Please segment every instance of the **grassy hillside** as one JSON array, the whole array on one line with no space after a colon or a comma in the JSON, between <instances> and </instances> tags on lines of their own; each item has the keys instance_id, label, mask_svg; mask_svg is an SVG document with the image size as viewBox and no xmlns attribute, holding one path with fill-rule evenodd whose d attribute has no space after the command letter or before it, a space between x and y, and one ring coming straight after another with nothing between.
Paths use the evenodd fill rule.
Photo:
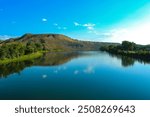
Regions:
<instances>
[{"instance_id":1,"label":"grassy hillside","mask_svg":"<svg viewBox=\"0 0 150 117\"><path fill-rule=\"evenodd\" d=\"M18 38L10 39L6 40L0 43L2 44L0 45L4 44L21 43L25 45L30 42L35 43L37 43L42 44L45 49L51 51L55 50L55 51L59 50L58 51L62 50L66 51L67 50L97 50L101 47L100 46L108 45L112 45L112 44L113 43L104 43L98 42L82 41L76 40L71 38L64 35L58 34L26 34ZM113 44L114 45L115 45L117 44Z\"/></svg>"},{"instance_id":2,"label":"grassy hillside","mask_svg":"<svg viewBox=\"0 0 150 117\"><path fill-rule=\"evenodd\" d=\"M19 60L25 59L25 61L28 57L30 59L29 55L32 55L32 59L39 52L48 52L71 51L97 50L98 51L101 46L117 45L119 44L105 43L98 42L82 41L74 39L73 39L64 35L58 34L26 34L22 36L17 38L14 38L6 40L0 42L0 64L12 62Z\"/></svg>"}]
</instances>

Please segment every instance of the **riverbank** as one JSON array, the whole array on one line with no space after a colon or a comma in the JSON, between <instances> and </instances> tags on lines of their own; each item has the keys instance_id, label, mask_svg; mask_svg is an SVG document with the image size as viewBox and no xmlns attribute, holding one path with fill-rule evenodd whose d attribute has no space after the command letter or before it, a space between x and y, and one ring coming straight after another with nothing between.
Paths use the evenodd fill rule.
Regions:
<instances>
[{"instance_id":1,"label":"riverbank","mask_svg":"<svg viewBox=\"0 0 150 117\"><path fill-rule=\"evenodd\" d=\"M105 51L112 54L125 56L137 59L146 60L146 61L150 61L150 46L146 45L148 46L138 45L133 42L123 41L122 44L121 44L117 46L109 45L111 46L104 46L100 48L101 51Z\"/></svg>"},{"instance_id":2,"label":"riverbank","mask_svg":"<svg viewBox=\"0 0 150 117\"><path fill-rule=\"evenodd\" d=\"M0 60L0 64L7 64L13 62L19 62L27 60L35 59L38 58L43 55L44 52L35 52L37 53L33 53L28 55L24 55L20 57L11 59L7 59L7 58L3 60Z\"/></svg>"},{"instance_id":3,"label":"riverbank","mask_svg":"<svg viewBox=\"0 0 150 117\"><path fill-rule=\"evenodd\" d=\"M150 52L146 51L114 51L116 52L112 51L105 51L113 55L117 55L124 56L136 59L137 60L144 61L148 63L150 63Z\"/></svg>"},{"instance_id":4,"label":"riverbank","mask_svg":"<svg viewBox=\"0 0 150 117\"><path fill-rule=\"evenodd\" d=\"M100 48L100 51L104 51L110 53L111 54L125 56L133 58L138 59L149 61L150 61L150 51L146 50L141 50L143 49L139 50L141 49L137 50L122 50L117 48L119 47L114 47L110 46L108 47L104 47Z\"/></svg>"}]
</instances>

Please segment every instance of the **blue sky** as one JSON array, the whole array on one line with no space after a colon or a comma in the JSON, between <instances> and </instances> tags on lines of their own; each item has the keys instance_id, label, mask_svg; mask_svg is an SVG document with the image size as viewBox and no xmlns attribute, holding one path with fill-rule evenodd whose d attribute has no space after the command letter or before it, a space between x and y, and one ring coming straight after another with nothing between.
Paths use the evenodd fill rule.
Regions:
<instances>
[{"instance_id":1,"label":"blue sky","mask_svg":"<svg viewBox=\"0 0 150 117\"><path fill-rule=\"evenodd\" d=\"M142 37L142 34L145 35L145 32L138 36L134 34L141 32L139 29L136 33L134 30L142 27L142 31L149 29L149 28L143 26L150 26L147 19L150 19L150 4L149 0L0 0L0 38L5 39L11 37L20 36L26 33L58 33L67 35L73 38L81 39L82 40L103 41L120 42L125 39L125 40L129 40L134 41L138 43L148 43L148 35L150 40L149 32L146 33L146 38L144 42L138 37Z\"/></svg>"}]
</instances>

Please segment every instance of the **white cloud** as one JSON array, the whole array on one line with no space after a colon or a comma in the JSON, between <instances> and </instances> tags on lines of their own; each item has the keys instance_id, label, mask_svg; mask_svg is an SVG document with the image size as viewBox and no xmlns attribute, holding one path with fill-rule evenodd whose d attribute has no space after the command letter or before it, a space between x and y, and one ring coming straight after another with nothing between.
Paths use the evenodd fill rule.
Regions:
<instances>
[{"instance_id":1,"label":"white cloud","mask_svg":"<svg viewBox=\"0 0 150 117\"><path fill-rule=\"evenodd\" d=\"M77 22L74 22L74 25L77 26L85 27L89 30L94 30L96 28L93 28L97 25L96 24L90 23L85 24L81 24Z\"/></svg>"},{"instance_id":2,"label":"white cloud","mask_svg":"<svg viewBox=\"0 0 150 117\"><path fill-rule=\"evenodd\" d=\"M48 20L45 18L42 19L43 22L47 22Z\"/></svg>"},{"instance_id":3,"label":"white cloud","mask_svg":"<svg viewBox=\"0 0 150 117\"><path fill-rule=\"evenodd\" d=\"M88 23L87 24L83 24L84 27L92 27L96 26L96 24Z\"/></svg>"},{"instance_id":4,"label":"white cloud","mask_svg":"<svg viewBox=\"0 0 150 117\"><path fill-rule=\"evenodd\" d=\"M87 24L83 24L83 27L85 27L89 30L94 30L96 28L93 28L97 25L96 24L88 23Z\"/></svg>"},{"instance_id":5,"label":"white cloud","mask_svg":"<svg viewBox=\"0 0 150 117\"><path fill-rule=\"evenodd\" d=\"M104 36L102 40L104 41L113 42L120 42L120 43L125 40L134 42L140 44L150 44L150 21L149 23L150 19L150 3L144 6L142 7L144 8L139 9L135 14L131 14L133 15L126 18L128 19L126 19L115 26L114 25L115 29L110 29L102 34Z\"/></svg>"},{"instance_id":6,"label":"white cloud","mask_svg":"<svg viewBox=\"0 0 150 117\"><path fill-rule=\"evenodd\" d=\"M67 30L67 27L63 27L59 26L56 22L55 24L53 24L57 29L62 30L60 29L64 30Z\"/></svg>"},{"instance_id":7,"label":"white cloud","mask_svg":"<svg viewBox=\"0 0 150 117\"><path fill-rule=\"evenodd\" d=\"M82 25L76 22L74 22L75 27L76 26L79 26Z\"/></svg>"},{"instance_id":8,"label":"white cloud","mask_svg":"<svg viewBox=\"0 0 150 117\"><path fill-rule=\"evenodd\" d=\"M110 30L109 31L102 34L100 35L103 35L103 39L102 39L103 41L112 42L118 42L120 43L125 40L134 42L138 44L150 44L150 23L148 22L144 22L138 25L125 28L118 28Z\"/></svg>"},{"instance_id":9,"label":"white cloud","mask_svg":"<svg viewBox=\"0 0 150 117\"><path fill-rule=\"evenodd\" d=\"M87 27L88 30L94 30L94 27L89 27L91 26Z\"/></svg>"}]
</instances>

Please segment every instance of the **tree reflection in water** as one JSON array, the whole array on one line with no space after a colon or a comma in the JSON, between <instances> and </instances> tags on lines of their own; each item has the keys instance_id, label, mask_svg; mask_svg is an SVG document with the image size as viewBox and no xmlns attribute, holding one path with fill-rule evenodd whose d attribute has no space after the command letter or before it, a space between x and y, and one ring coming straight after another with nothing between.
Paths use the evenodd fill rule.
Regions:
<instances>
[{"instance_id":1,"label":"tree reflection in water","mask_svg":"<svg viewBox=\"0 0 150 117\"><path fill-rule=\"evenodd\" d=\"M136 61L142 63L146 64L150 64L150 60L149 59L139 58L135 58L121 55L111 54L109 52L109 56L117 58L117 59L121 60L121 63L123 67L126 67L133 66Z\"/></svg>"},{"instance_id":2,"label":"tree reflection in water","mask_svg":"<svg viewBox=\"0 0 150 117\"><path fill-rule=\"evenodd\" d=\"M53 66L60 65L66 63L75 58L83 56L89 56L90 52L60 52L50 52L52 53L47 53L42 56L42 57L35 59L26 61L10 63L8 64L1 64L0 67L0 78L7 78L7 76L14 73L18 73L18 74L24 69L27 67L34 66ZM122 66L125 67L133 66L136 61L141 62L139 63L149 64L150 62L150 60L146 59L147 60L143 59L139 59L141 58L136 59L131 57L124 56L118 55L110 54L109 53L110 57L114 57L120 60L121 60Z\"/></svg>"},{"instance_id":3,"label":"tree reflection in water","mask_svg":"<svg viewBox=\"0 0 150 117\"><path fill-rule=\"evenodd\" d=\"M47 53L42 56L42 57L30 60L19 62L15 62L7 64L4 64L0 65L0 78L7 78L7 76L14 73L18 73L27 67L34 66L54 66L63 64L69 61L74 58L79 56L82 53L76 52L59 52L55 53Z\"/></svg>"}]
</instances>

